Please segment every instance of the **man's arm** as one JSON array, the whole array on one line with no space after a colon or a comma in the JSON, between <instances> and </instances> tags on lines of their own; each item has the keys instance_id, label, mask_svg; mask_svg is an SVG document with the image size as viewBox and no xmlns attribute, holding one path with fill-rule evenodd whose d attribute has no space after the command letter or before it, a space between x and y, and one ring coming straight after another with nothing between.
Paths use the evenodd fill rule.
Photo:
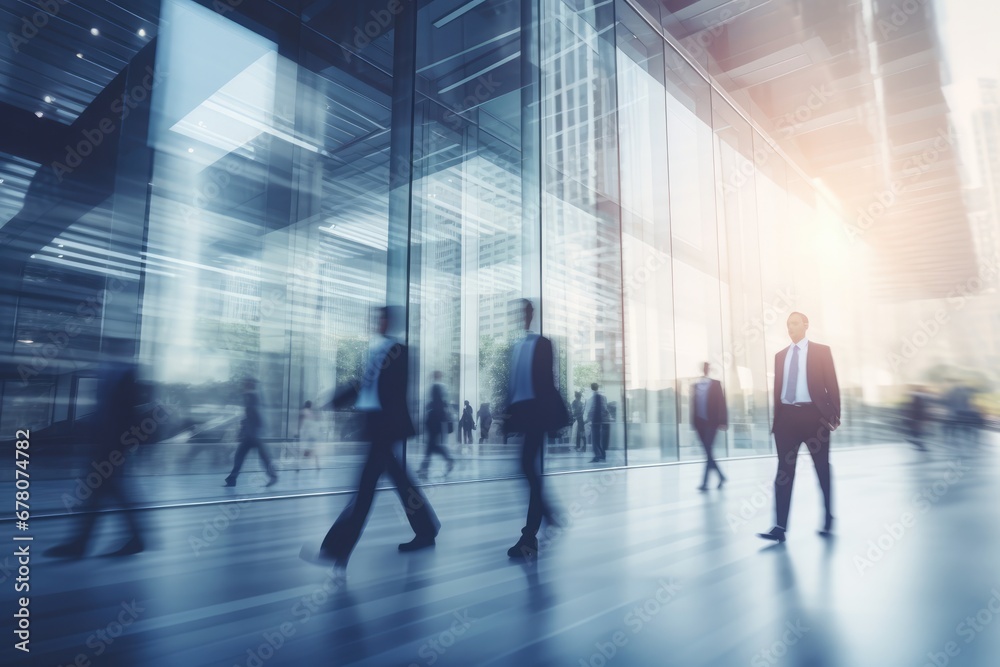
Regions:
<instances>
[{"instance_id":1,"label":"man's arm","mask_svg":"<svg viewBox=\"0 0 1000 667\"><path fill-rule=\"evenodd\" d=\"M828 360L828 368L826 369L827 389L833 403L835 420L839 424L841 413L841 403L839 386L832 355L832 350L827 346Z\"/></svg>"}]
</instances>

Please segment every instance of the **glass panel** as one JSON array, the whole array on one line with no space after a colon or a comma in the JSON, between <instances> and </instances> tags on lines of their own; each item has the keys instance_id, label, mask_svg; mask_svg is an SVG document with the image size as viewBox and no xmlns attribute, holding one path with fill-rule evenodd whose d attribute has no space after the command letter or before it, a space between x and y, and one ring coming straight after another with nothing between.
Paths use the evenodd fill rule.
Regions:
<instances>
[{"instance_id":1,"label":"glass panel","mask_svg":"<svg viewBox=\"0 0 1000 667\"><path fill-rule=\"evenodd\" d=\"M514 299L524 296L523 285L537 280L537 265L525 264L524 248L538 232L521 211L537 199L537 185L524 187L528 174L522 173L524 133L537 125L523 126L522 109L531 89L523 67L520 3L498 0L477 3L474 11L462 11L460 2L431 2L418 11L410 280L410 342L419 353L417 401L422 433L437 372L446 394L453 433L443 435L449 454L458 458L452 478L479 478L515 474L519 469L519 448L505 443L498 414L506 399L510 347L518 326L509 307ZM433 479L443 471L445 462L429 459L425 435L409 442L410 462Z\"/></svg>"},{"instance_id":2,"label":"glass panel","mask_svg":"<svg viewBox=\"0 0 1000 667\"><path fill-rule=\"evenodd\" d=\"M623 254L625 307L627 420L629 464L644 464L677 460L677 400L675 388L675 357L672 282L670 266L670 203L668 195L664 43L661 37L624 2L619 0L617 29L619 126L622 196Z\"/></svg>"},{"instance_id":3,"label":"glass panel","mask_svg":"<svg viewBox=\"0 0 1000 667\"><path fill-rule=\"evenodd\" d=\"M729 425L726 438L719 439L730 455L744 455L770 452L770 432L768 414L768 389L763 335L765 327L784 321L792 308L788 292L766 293L762 299L756 207L757 166L771 155L765 145L754 148L755 133L747 122L716 94L713 105L720 242L720 265L722 281L724 354L712 363L722 375L727 398Z\"/></svg>"},{"instance_id":4,"label":"glass panel","mask_svg":"<svg viewBox=\"0 0 1000 667\"><path fill-rule=\"evenodd\" d=\"M601 426L596 450L592 425L584 425L591 443L577 452L575 434L571 429L550 444L545 466L548 471L588 467L592 459L605 459L608 464L624 465L624 384L622 318L621 229L619 220L615 56L612 4L595 1L542 0L542 55L543 219L543 330L557 346L560 361L558 381L568 399L568 391L580 391L583 399L593 400L592 384L597 384L608 412L596 417Z\"/></svg>"},{"instance_id":5,"label":"glass panel","mask_svg":"<svg viewBox=\"0 0 1000 667\"><path fill-rule=\"evenodd\" d=\"M715 179L710 86L675 51L668 51L666 55L668 171L671 195L670 207L673 262L674 306L679 426L679 459L703 459L704 451L692 427L689 398L692 383L702 375L703 363L723 356L718 235L715 194ZM721 379L721 369L716 369L717 379Z\"/></svg>"}]
</instances>

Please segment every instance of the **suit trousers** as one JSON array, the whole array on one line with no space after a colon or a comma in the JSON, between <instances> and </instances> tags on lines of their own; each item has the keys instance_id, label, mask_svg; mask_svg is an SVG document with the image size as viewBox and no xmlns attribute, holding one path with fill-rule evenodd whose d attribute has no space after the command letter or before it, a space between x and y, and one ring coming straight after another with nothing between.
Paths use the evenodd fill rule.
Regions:
<instances>
[{"instance_id":1,"label":"suit trousers","mask_svg":"<svg viewBox=\"0 0 1000 667\"><path fill-rule=\"evenodd\" d=\"M241 440L237 448L234 459L234 466L227 480L235 482L239 474L245 459L251 448L256 448L269 477L276 477L276 472L269 449L265 443L255 436L244 436Z\"/></svg>"},{"instance_id":2,"label":"suit trousers","mask_svg":"<svg viewBox=\"0 0 1000 667\"><path fill-rule=\"evenodd\" d=\"M826 516L832 517L832 473L829 459L830 447L830 431L820 423L821 415L818 409L813 405L793 406L783 405L781 418L774 424L774 434L778 459L778 467L775 481L776 525L787 529L791 497L799 448L802 443L806 444L813 461L820 487L823 494Z\"/></svg>"},{"instance_id":3,"label":"suit trousers","mask_svg":"<svg viewBox=\"0 0 1000 667\"><path fill-rule=\"evenodd\" d=\"M441 455L444 459L450 462L454 460L449 451L443 444L443 431L439 428L436 432L431 430L428 431L425 455L421 464L420 468L423 472L429 469L432 454L437 453Z\"/></svg>"},{"instance_id":4,"label":"suit trousers","mask_svg":"<svg viewBox=\"0 0 1000 667\"><path fill-rule=\"evenodd\" d=\"M599 422L591 422L592 445L594 457L599 460L604 460L606 457L605 444L604 440L605 432L604 425Z\"/></svg>"},{"instance_id":5,"label":"suit trousers","mask_svg":"<svg viewBox=\"0 0 1000 667\"><path fill-rule=\"evenodd\" d=\"M392 450L393 441L377 440L371 443L367 459L362 469L356 495L342 512L325 537L320 549L324 554L345 564L361 536L373 502L378 479L384 471L388 472L397 490L410 526L418 537L435 537L440 529L440 523L427 500L417 487L406 469L395 456Z\"/></svg>"},{"instance_id":6,"label":"suit trousers","mask_svg":"<svg viewBox=\"0 0 1000 667\"><path fill-rule=\"evenodd\" d=\"M724 477L713 455L714 440L715 440L718 428L712 424L702 420L696 419L695 424L695 428L704 449L706 456L706 465L703 479L702 486L706 486L708 481L710 471L714 469L718 474L721 481Z\"/></svg>"},{"instance_id":7,"label":"suit trousers","mask_svg":"<svg viewBox=\"0 0 1000 667\"><path fill-rule=\"evenodd\" d=\"M521 460L522 470L529 484L529 501L526 522L521 534L526 537L536 537L544 517L552 518L551 508L546 499L543 488L543 477L541 473L541 453L544 442L545 434L541 428L530 428L525 431Z\"/></svg>"}]
</instances>

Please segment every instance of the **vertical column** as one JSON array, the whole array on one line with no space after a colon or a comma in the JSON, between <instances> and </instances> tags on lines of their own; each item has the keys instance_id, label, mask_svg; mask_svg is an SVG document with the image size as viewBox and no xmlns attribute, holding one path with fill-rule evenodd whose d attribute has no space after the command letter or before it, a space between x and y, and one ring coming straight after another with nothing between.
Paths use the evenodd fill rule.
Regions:
<instances>
[{"instance_id":1,"label":"vertical column","mask_svg":"<svg viewBox=\"0 0 1000 667\"><path fill-rule=\"evenodd\" d=\"M521 0L521 59L521 184L522 208L522 296L536 299L535 326L540 330L545 304L541 302L542 247L541 214L542 207L540 98L541 92L540 61L541 26L540 21L540 0Z\"/></svg>"},{"instance_id":2,"label":"vertical column","mask_svg":"<svg viewBox=\"0 0 1000 667\"><path fill-rule=\"evenodd\" d=\"M417 2L403 2L401 11L396 15L393 39L392 104L390 136L390 157L386 299L388 305L407 307L409 302L409 254L411 219L414 133L413 120L415 84L415 66Z\"/></svg>"}]
</instances>

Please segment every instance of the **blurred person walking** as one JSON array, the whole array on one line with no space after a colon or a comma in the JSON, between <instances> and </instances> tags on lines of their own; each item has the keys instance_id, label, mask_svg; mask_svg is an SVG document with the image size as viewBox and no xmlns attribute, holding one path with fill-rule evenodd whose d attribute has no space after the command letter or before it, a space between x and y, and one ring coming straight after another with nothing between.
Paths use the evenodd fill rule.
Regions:
<instances>
[{"instance_id":1,"label":"blurred person walking","mask_svg":"<svg viewBox=\"0 0 1000 667\"><path fill-rule=\"evenodd\" d=\"M159 415L166 410L162 405L156 407L151 416L146 417L138 411L139 400L135 366L131 354L132 342L124 339L109 339L106 349L108 356L100 366L96 399L97 404L90 448L91 458L88 479L95 471L101 480L95 488L88 483L90 494L83 499L75 534L69 542L54 546L45 551L45 555L57 558L79 558L83 556L92 536L99 508L116 504L125 510L123 515L130 537L122 547L109 555L120 556L136 554L144 550L143 533L130 496L125 470L131 463L140 441L135 435L137 428L147 434L146 420L159 424L167 418Z\"/></svg>"},{"instance_id":2,"label":"blurred person walking","mask_svg":"<svg viewBox=\"0 0 1000 667\"><path fill-rule=\"evenodd\" d=\"M523 433L521 466L529 486L529 500L526 522L518 542L506 552L511 559L530 560L537 557L538 549L537 535L543 518L556 525L553 509L544 492L541 471L542 450L546 432L562 428L570 422L565 404L556 387L554 379L554 355L551 340L530 331L534 308L529 300L522 299L517 302L523 319L523 334L512 350L506 414L503 423L504 433Z\"/></svg>"},{"instance_id":3,"label":"blurred person walking","mask_svg":"<svg viewBox=\"0 0 1000 667\"><path fill-rule=\"evenodd\" d=\"M493 419L490 408L490 404L487 402L482 402L477 413L478 421L479 419L480 433L479 444L481 444L488 440Z\"/></svg>"},{"instance_id":4,"label":"blurred person walking","mask_svg":"<svg viewBox=\"0 0 1000 667\"><path fill-rule=\"evenodd\" d=\"M829 460L831 432L839 426L841 406L839 388L831 351L828 346L809 341L806 335L809 325L808 318L802 313L792 312L785 323L792 344L775 355L774 410L772 426L778 458L778 465L775 482L776 524L769 532L757 534L763 539L784 542L787 529L791 496L799 447L805 443L812 458L824 500L825 517L821 534L827 535L832 531L834 519L832 512L832 473Z\"/></svg>"},{"instance_id":5,"label":"blurred person walking","mask_svg":"<svg viewBox=\"0 0 1000 667\"><path fill-rule=\"evenodd\" d=\"M236 451L232 470L225 480L225 487L234 487L245 459L251 448L255 447L268 475L269 480L266 486L270 487L276 483L278 478L269 448L261 439L264 428L264 422L261 401L258 391L258 384L256 378L246 378L243 383L243 396L245 415L241 422L239 436L240 441Z\"/></svg>"},{"instance_id":6,"label":"blurred person walking","mask_svg":"<svg viewBox=\"0 0 1000 667\"><path fill-rule=\"evenodd\" d=\"M576 451L585 451L587 442L586 432L584 418L584 404L581 391L576 391L574 397L571 407L575 433L574 442L574 447Z\"/></svg>"},{"instance_id":7,"label":"blurred person walking","mask_svg":"<svg viewBox=\"0 0 1000 667\"><path fill-rule=\"evenodd\" d=\"M299 413L296 458L296 469L298 473L298 455L301 454L303 461L313 458L315 470L320 470L320 464L317 447L318 443L319 420L318 416L313 410L312 401L306 401Z\"/></svg>"},{"instance_id":8,"label":"blurred person walking","mask_svg":"<svg viewBox=\"0 0 1000 667\"><path fill-rule=\"evenodd\" d=\"M441 371L434 371L432 375L434 381L432 385L425 423L427 437L425 454L418 473L419 478L427 478L432 454L436 453L442 456L447 462L446 477L453 470L455 463L453 458L443 442L446 429L451 424L445 386L441 381L442 375Z\"/></svg>"},{"instance_id":9,"label":"blurred person walking","mask_svg":"<svg viewBox=\"0 0 1000 667\"><path fill-rule=\"evenodd\" d=\"M588 400L585 410L585 422L590 424L592 445L594 457L589 462L606 462L606 437L611 428L605 429L606 423L610 428L610 414L606 397L599 392L599 386L596 382L591 384L592 395Z\"/></svg>"},{"instance_id":10,"label":"blurred person walking","mask_svg":"<svg viewBox=\"0 0 1000 667\"><path fill-rule=\"evenodd\" d=\"M726 480L713 455L714 442L718 430L727 428L727 406L721 382L709 378L710 364L706 361L703 365L703 376L691 386L691 402L692 428L696 431L705 451L706 457L706 465L702 483L698 490L705 492L708 488L709 473L713 470L718 474L719 479L717 488L721 488Z\"/></svg>"},{"instance_id":11,"label":"blurred person walking","mask_svg":"<svg viewBox=\"0 0 1000 667\"><path fill-rule=\"evenodd\" d=\"M377 482L383 472L389 472L415 536L410 542L399 544L399 551L412 551L433 546L441 525L427 500L417 487L409 473L393 452L394 445L415 434L407 403L408 369L408 347L388 333L400 327L402 318L399 307L384 307L377 310L376 333L370 342L367 363L362 378L337 389L331 403L338 408L351 406L365 416L365 434L370 443L367 458L361 471L356 494L327 533L320 549L320 558L334 561L335 567L344 568L362 533L373 502Z\"/></svg>"},{"instance_id":12,"label":"blurred person walking","mask_svg":"<svg viewBox=\"0 0 1000 667\"><path fill-rule=\"evenodd\" d=\"M462 416L460 422L463 434L462 443L472 446L473 442L473 438L472 433L475 428L475 421L472 408L469 401L465 399Z\"/></svg>"}]
</instances>

